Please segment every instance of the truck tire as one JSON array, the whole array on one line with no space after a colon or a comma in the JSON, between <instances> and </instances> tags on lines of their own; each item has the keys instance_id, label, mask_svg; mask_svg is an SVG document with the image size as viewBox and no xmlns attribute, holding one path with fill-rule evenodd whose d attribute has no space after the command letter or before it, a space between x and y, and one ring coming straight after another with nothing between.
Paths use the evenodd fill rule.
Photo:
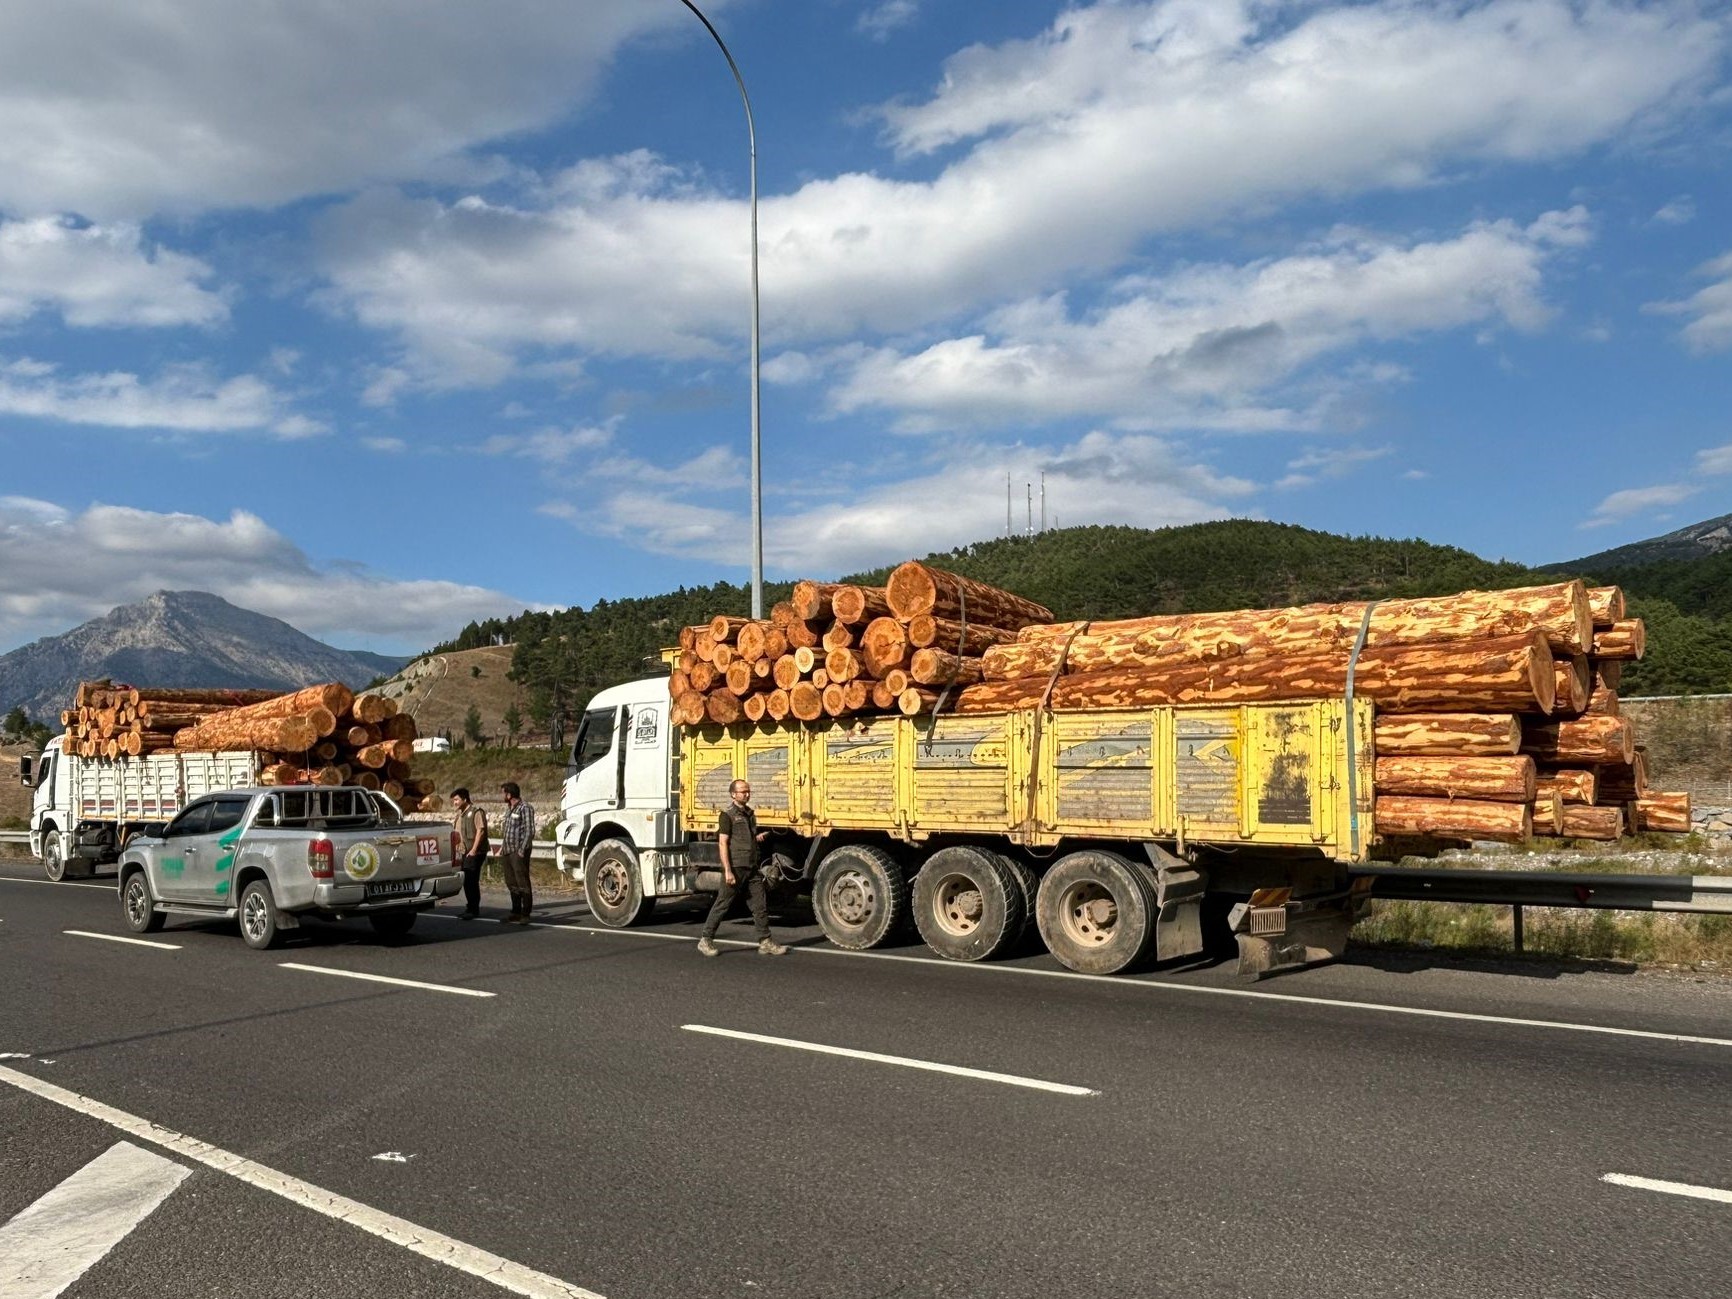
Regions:
<instances>
[{"instance_id":1,"label":"truck tire","mask_svg":"<svg viewBox=\"0 0 1732 1299\"><path fill-rule=\"evenodd\" d=\"M962 961L988 960L1002 953L1022 937L1026 913L1022 887L1007 859L985 848L964 845L943 848L928 857L914 881L912 896L915 923L925 943L943 958Z\"/></svg>"},{"instance_id":2,"label":"truck tire","mask_svg":"<svg viewBox=\"0 0 1732 1299\"><path fill-rule=\"evenodd\" d=\"M592 916L608 927L623 928L635 926L647 918L654 910L655 898L644 896L638 857L631 843L618 839L607 839L595 845L584 859L584 895Z\"/></svg>"},{"instance_id":3,"label":"truck tire","mask_svg":"<svg viewBox=\"0 0 1732 1299\"><path fill-rule=\"evenodd\" d=\"M161 931L165 920L164 914L155 910L155 903L145 873L142 869L134 869L123 881L120 892L124 924L133 933L147 933Z\"/></svg>"},{"instance_id":4,"label":"truck tire","mask_svg":"<svg viewBox=\"0 0 1732 1299\"><path fill-rule=\"evenodd\" d=\"M1144 957L1152 942L1158 910L1151 871L1115 853L1087 849L1061 858L1041 879L1036 905L1038 927L1049 952L1068 969L1085 974L1116 974L1132 968Z\"/></svg>"},{"instance_id":5,"label":"truck tire","mask_svg":"<svg viewBox=\"0 0 1732 1299\"><path fill-rule=\"evenodd\" d=\"M369 913L369 922L375 933L384 938L405 938L414 927L418 913L414 910L397 910Z\"/></svg>"},{"instance_id":6,"label":"truck tire","mask_svg":"<svg viewBox=\"0 0 1732 1299\"><path fill-rule=\"evenodd\" d=\"M884 850L864 845L845 845L824 856L815 873L812 900L817 922L831 943L846 950L867 950L884 944L895 936L908 917L910 888L900 864Z\"/></svg>"},{"instance_id":7,"label":"truck tire","mask_svg":"<svg viewBox=\"0 0 1732 1299\"><path fill-rule=\"evenodd\" d=\"M1016 937L1005 949L1006 955L1020 947L1031 946L1028 935L1036 929L1037 900L1040 879L1033 867L1021 858L1001 853L998 858L1012 874L1022 895L1024 904L1022 925Z\"/></svg>"},{"instance_id":8,"label":"truck tire","mask_svg":"<svg viewBox=\"0 0 1732 1299\"><path fill-rule=\"evenodd\" d=\"M268 883L262 879L253 879L244 886L239 900L238 913L240 933L247 946L256 950L268 950L278 943L281 931L278 922L279 913Z\"/></svg>"},{"instance_id":9,"label":"truck tire","mask_svg":"<svg viewBox=\"0 0 1732 1299\"><path fill-rule=\"evenodd\" d=\"M65 838L58 830L49 830L43 837L42 861L45 874L50 882L61 882L66 878L68 867Z\"/></svg>"}]
</instances>

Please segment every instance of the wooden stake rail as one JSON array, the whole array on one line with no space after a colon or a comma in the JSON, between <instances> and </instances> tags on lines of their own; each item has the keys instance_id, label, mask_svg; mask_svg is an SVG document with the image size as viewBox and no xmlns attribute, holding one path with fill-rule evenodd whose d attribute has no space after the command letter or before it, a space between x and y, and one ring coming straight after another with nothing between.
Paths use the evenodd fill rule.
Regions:
<instances>
[{"instance_id":1,"label":"wooden stake rail","mask_svg":"<svg viewBox=\"0 0 1732 1299\"><path fill-rule=\"evenodd\" d=\"M384 792L407 811L429 812L443 809L431 780L412 777L410 766L417 731L413 717L398 713L396 702L378 693L359 695L341 683L327 683L296 691L197 689L133 687L100 681L80 684L73 708L62 712L65 751L84 758L115 760L158 753L254 750L262 754L261 783L269 785L313 784L328 785L353 784Z\"/></svg>"},{"instance_id":2,"label":"wooden stake rail","mask_svg":"<svg viewBox=\"0 0 1732 1299\"><path fill-rule=\"evenodd\" d=\"M1579 582L1460 595L1086 622L1055 622L1050 611L1013 593L912 561L893 571L885 587L804 581L761 622L726 614L683 632L669 684L674 722L689 726L797 722L875 714L981 713L1041 706L1057 711L1341 698L1352 666L1355 694L1376 705L1374 811L1378 834L1439 840L1520 839L1535 833L1604 840L1635 831L1689 829L1688 795L1649 790L1639 741L1617 702L1622 663L1642 657L1646 633L1615 587L1589 589Z\"/></svg>"}]
</instances>

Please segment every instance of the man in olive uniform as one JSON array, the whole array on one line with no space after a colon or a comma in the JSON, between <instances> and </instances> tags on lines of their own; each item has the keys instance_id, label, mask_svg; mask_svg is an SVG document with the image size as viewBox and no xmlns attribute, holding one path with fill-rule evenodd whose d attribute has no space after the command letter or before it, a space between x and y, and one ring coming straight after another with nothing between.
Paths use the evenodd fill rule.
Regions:
<instances>
[{"instance_id":1,"label":"man in olive uniform","mask_svg":"<svg viewBox=\"0 0 1732 1299\"><path fill-rule=\"evenodd\" d=\"M708 915L698 947L699 953L707 957L720 954L714 938L742 883L747 887L749 906L754 920L760 955L776 956L785 954L788 948L772 941L768 920L767 887L758 860L759 845L767 834L758 830L753 809L749 805L750 785L742 780L735 780L730 787L731 804L719 814L718 841L724 881Z\"/></svg>"}]
</instances>

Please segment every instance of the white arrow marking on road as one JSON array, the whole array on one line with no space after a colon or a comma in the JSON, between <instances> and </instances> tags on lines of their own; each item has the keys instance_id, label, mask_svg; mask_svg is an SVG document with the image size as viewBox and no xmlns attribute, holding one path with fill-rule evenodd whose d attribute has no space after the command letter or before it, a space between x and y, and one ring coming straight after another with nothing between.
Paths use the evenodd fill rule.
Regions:
<instances>
[{"instance_id":1,"label":"white arrow marking on road","mask_svg":"<svg viewBox=\"0 0 1732 1299\"><path fill-rule=\"evenodd\" d=\"M412 1154L407 1155L396 1151L387 1151L372 1156L373 1160L378 1161L402 1163L407 1163L416 1156Z\"/></svg>"},{"instance_id":2,"label":"white arrow marking on road","mask_svg":"<svg viewBox=\"0 0 1732 1299\"><path fill-rule=\"evenodd\" d=\"M391 985L429 990L473 997L490 998L498 995L494 992L411 980L290 962L281 962L280 968L323 974Z\"/></svg>"},{"instance_id":3,"label":"white arrow marking on road","mask_svg":"<svg viewBox=\"0 0 1732 1299\"><path fill-rule=\"evenodd\" d=\"M0 1231L0 1292L12 1299L54 1299L120 1242L190 1174L190 1169L122 1140L15 1216Z\"/></svg>"},{"instance_id":4,"label":"white arrow marking on road","mask_svg":"<svg viewBox=\"0 0 1732 1299\"><path fill-rule=\"evenodd\" d=\"M181 950L181 945L89 931L69 930L61 931L66 935L168 950Z\"/></svg>"},{"instance_id":5,"label":"white arrow marking on road","mask_svg":"<svg viewBox=\"0 0 1732 1299\"><path fill-rule=\"evenodd\" d=\"M1600 1178L1603 1182L1632 1188L1732 1204L1732 1191L1722 1189L1654 1179L1618 1173L1607 1173Z\"/></svg>"},{"instance_id":6,"label":"white arrow marking on road","mask_svg":"<svg viewBox=\"0 0 1732 1299\"><path fill-rule=\"evenodd\" d=\"M600 1295L307 1182L14 1069L0 1066L0 1081L65 1107L95 1118L137 1138L166 1149L322 1215L349 1224L417 1254L532 1299L604 1299Z\"/></svg>"},{"instance_id":7,"label":"white arrow marking on road","mask_svg":"<svg viewBox=\"0 0 1732 1299\"><path fill-rule=\"evenodd\" d=\"M680 1026L686 1031L802 1050L958 1076L1074 1096L1099 1095L1098 1091L1082 1087L1007 1074L853 1049L694 1024Z\"/></svg>"}]
</instances>

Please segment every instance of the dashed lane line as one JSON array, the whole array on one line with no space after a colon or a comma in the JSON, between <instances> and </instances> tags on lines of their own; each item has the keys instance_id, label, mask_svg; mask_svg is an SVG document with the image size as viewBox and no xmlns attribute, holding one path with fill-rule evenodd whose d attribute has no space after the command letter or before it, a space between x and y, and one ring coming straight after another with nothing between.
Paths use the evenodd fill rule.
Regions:
<instances>
[{"instance_id":1,"label":"dashed lane line","mask_svg":"<svg viewBox=\"0 0 1732 1299\"><path fill-rule=\"evenodd\" d=\"M398 986L480 998L492 998L498 996L496 992L413 980L292 962L279 962L281 968Z\"/></svg>"},{"instance_id":2,"label":"dashed lane line","mask_svg":"<svg viewBox=\"0 0 1732 1299\"><path fill-rule=\"evenodd\" d=\"M11 1068L0 1066L0 1081L74 1111L93 1117L138 1139L215 1170L322 1215L343 1222L421 1256L479 1278L512 1293L535 1299L604 1299L595 1292L532 1269L186 1135Z\"/></svg>"},{"instance_id":3,"label":"dashed lane line","mask_svg":"<svg viewBox=\"0 0 1732 1299\"><path fill-rule=\"evenodd\" d=\"M122 1140L0 1226L0 1291L10 1299L52 1299L63 1292L126 1237L189 1176L193 1170Z\"/></svg>"},{"instance_id":4,"label":"dashed lane line","mask_svg":"<svg viewBox=\"0 0 1732 1299\"><path fill-rule=\"evenodd\" d=\"M1605 1183L1673 1195L1707 1200L1732 1205L1732 1190L1701 1186L1618 1173L1605 1173L1601 1179Z\"/></svg>"},{"instance_id":5,"label":"dashed lane line","mask_svg":"<svg viewBox=\"0 0 1732 1299\"><path fill-rule=\"evenodd\" d=\"M174 951L181 950L181 945L163 942L81 930L68 929L62 931L65 935Z\"/></svg>"},{"instance_id":6,"label":"dashed lane line","mask_svg":"<svg viewBox=\"0 0 1732 1299\"><path fill-rule=\"evenodd\" d=\"M696 1033L931 1072L1072 1096L1093 1096L1101 1094L1093 1089L1021 1076L905 1057L697 1024L684 1024L682 1030Z\"/></svg>"}]
</instances>

